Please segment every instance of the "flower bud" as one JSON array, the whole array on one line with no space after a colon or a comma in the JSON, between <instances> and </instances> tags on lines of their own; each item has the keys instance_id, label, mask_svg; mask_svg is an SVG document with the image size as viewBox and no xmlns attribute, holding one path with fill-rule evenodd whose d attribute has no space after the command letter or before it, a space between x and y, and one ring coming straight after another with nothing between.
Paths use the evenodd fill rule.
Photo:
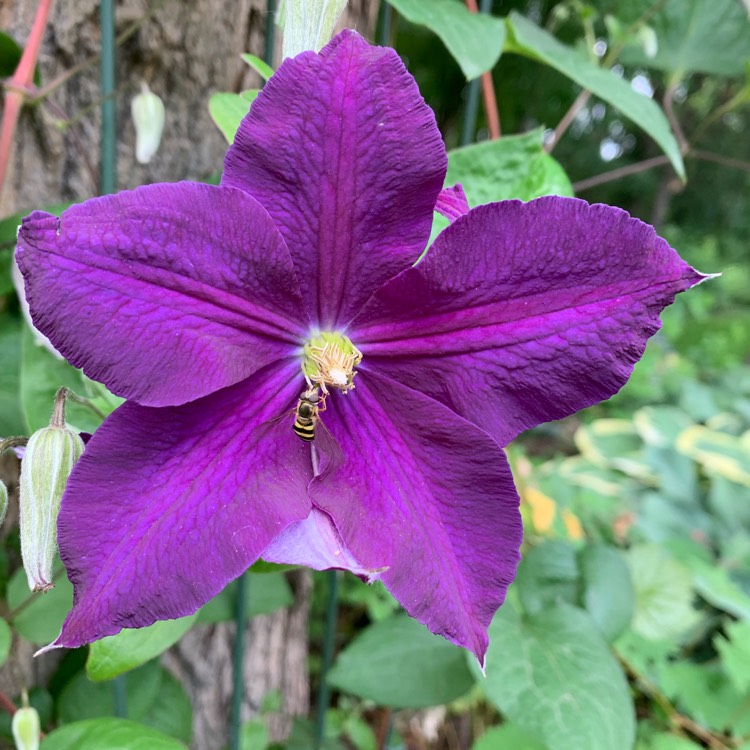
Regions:
<instances>
[{"instance_id":1,"label":"flower bud","mask_svg":"<svg viewBox=\"0 0 750 750\"><path fill-rule=\"evenodd\" d=\"M347 0L285 0L278 24L283 28L283 58L293 57L306 50L318 51L330 41L337 22L346 5Z\"/></svg>"},{"instance_id":2,"label":"flower bud","mask_svg":"<svg viewBox=\"0 0 750 750\"><path fill-rule=\"evenodd\" d=\"M40 721L38 713L34 707L25 706L15 711L12 721L12 733L17 750L38 750L40 743Z\"/></svg>"},{"instance_id":3,"label":"flower bud","mask_svg":"<svg viewBox=\"0 0 750 750\"><path fill-rule=\"evenodd\" d=\"M34 591L45 591L53 587L52 570L57 550L57 518L63 493L70 473L84 449L84 444L79 435L67 427L61 422L62 426L54 424L33 434L29 440L21 467L20 487L19 492L21 551L30 589Z\"/></svg>"},{"instance_id":4,"label":"flower bud","mask_svg":"<svg viewBox=\"0 0 750 750\"><path fill-rule=\"evenodd\" d=\"M0 480L0 527L3 524L7 510L8 506L8 493L6 485Z\"/></svg>"},{"instance_id":5,"label":"flower bud","mask_svg":"<svg viewBox=\"0 0 750 750\"><path fill-rule=\"evenodd\" d=\"M141 93L135 96L131 104L131 112L136 132L136 160L142 164L148 164L159 148L165 122L165 107L160 97L150 91L147 85L143 82Z\"/></svg>"}]
</instances>

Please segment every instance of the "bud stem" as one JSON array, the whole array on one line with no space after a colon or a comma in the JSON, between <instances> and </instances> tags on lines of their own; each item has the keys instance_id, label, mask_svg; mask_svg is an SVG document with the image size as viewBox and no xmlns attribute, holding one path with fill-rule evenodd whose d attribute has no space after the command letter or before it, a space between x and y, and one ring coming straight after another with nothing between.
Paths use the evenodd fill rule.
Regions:
<instances>
[{"instance_id":1,"label":"bud stem","mask_svg":"<svg viewBox=\"0 0 750 750\"><path fill-rule=\"evenodd\" d=\"M87 408L103 420L107 417L90 399L79 396L67 387L60 387L55 395L54 408L52 418L50 422L51 427L63 428L66 424L65 417L66 402L69 400Z\"/></svg>"}]
</instances>

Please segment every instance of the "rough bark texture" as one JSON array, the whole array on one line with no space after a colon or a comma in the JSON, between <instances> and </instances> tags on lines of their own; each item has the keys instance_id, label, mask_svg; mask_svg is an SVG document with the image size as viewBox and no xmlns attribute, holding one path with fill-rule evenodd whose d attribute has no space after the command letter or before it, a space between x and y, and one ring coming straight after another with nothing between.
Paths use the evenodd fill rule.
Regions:
<instances>
[{"instance_id":1,"label":"rough bark texture","mask_svg":"<svg viewBox=\"0 0 750 750\"><path fill-rule=\"evenodd\" d=\"M208 96L217 91L238 91L260 84L256 76L238 57L243 51L263 55L267 0L118 0L117 5L117 34L139 23L137 28L117 49L118 188L126 188L157 181L205 178L220 171L226 144L207 113ZM99 61L94 63L64 83L42 104L24 110L19 122L5 187L0 197L0 218L13 213L62 202L83 200L98 193L99 149ZM293 574L297 600L292 609L252 620L248 628L245 718L257 712L263 697L275 689L282 692L282 713L269 719L273 736L280 737L288 728L290 715L306 713L309 706L307 663L307 621L311 581L308 573ZM230 698L233 626L227 624L194 629L164 660L183 680L194 706L194 747L200 750L217 750L226 745ZM55 0L39 61L43 86L67 71L99 54L98 0ZM130 117L130 102L144 80L165 102L168 115L160 151L147 166L136 163L134 152L135 133ZM38 0L0 0L0 26L23 44L31 27ZM342 23L372 38L379 0L352 0ZM30 685L44 678L39 673L42 664L31 666L28 649L19 647L6 687L14 694L21 683ZM61 129L62 120L73 122Z\"/></svg>"}]
</instances>

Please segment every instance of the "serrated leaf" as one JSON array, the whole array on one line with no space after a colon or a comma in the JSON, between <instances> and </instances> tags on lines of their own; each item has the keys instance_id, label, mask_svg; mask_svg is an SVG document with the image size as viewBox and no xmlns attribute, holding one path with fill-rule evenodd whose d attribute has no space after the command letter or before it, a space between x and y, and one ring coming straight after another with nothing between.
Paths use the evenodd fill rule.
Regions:
<instances>
[{"instance_id":1,"label":"serrated leaf","mask_svg":"<svg viewBox=\"0 0 750 750\"><path fill-rule=\"evenodd\" d=\"M422 625L406 615L400 614L365 628L340 654L329 675L329 682L338 689L392 708L418 708L448 703L464 695L475 682L466 663L464 652L441 637L432 634Z\"/></svg>"},{"instance_id":2,"label":"serrated leaf","mask_svg":"<svg viewBox=\"0 0 750 750\"><path fill-rule=\"evenodd\" d=\"M664 113L653 100L635 91L628 82L619 78L613 73L590 62L584 55L562 43L528 19L514 11L508 16L509 34L509 51L525 55L551 66L600 98L619 109L623 115L639 126L657 142L669 159L678 175L684 178L685 174L684 165L678 144Z\"/></svg>"},{"instance_id":3,"label":"serrated leaf","mask_svg":"<svg viewBox=\"0 0 750 750\"><path fill-rule=\"evenodd\" d=\"M242 120L249 113L252 102L240 95L228 92L220 92L212 95L209 100L209 114L230 145L233 143L236 132Z\"/></svg>"},{"instance_id":4,"label":"serrated leaf","mask_svg":"<svg viewBox=\"0 0 750 750\"><path fill-rule=\"evenodd\" d=\"M100 718L76 722L59 728L47 735L41 745L41 750L114 750L188 750L186 745L162 733L131 720L108 718Z\"/></svg>"},{"instance_id":5,"label":"serrated leaf","mask_svg":"<svg viewBox=\"0 0 750 750\"><path fill-rule=\"evenodd\" d=\"M736 0L668 0L648 22L657 34L658 46L655 55L649 56L637 45L628 46L622 51L621 58L626 64L643 66L669 72L676 81L693 72L699 72L723 76L742 76L745 61L750 55L750 20Z\"/></svg>"},{"instance_id":6,"label":"serrated leaf","mask_svg":"<svg viewBox=\"0 0 750 750\"><path fill-rule=\"evenodd\" d=\"M564 605L548 609L535 615L523 617L507 602L496 615L490 627L490 646L487 658L487 679L478 683L487 696L509 720L540 740L550 750L580 750L585 747L600 750L632 750L635 732L634 709L625 677L590 618L583 611Z\"/></svg>"},{"instance_id":7,"label":"serrated leaf","mask_svg":"<svg viewBox=\"0 0 750 750\"><path fill-rule=\"evenodd\" d=\"M579 561L583 586L583 605L605 639L611 643L624 631L631 622L635 609L635 593L629 569L622 554L615 548L602 545L594 545L583 548L579 554Z\"/></svg>"},{"instance_id":8,"label":"serrated leaf","mask_svg":"<svg viewBox=\"0 0 750 750\"><path fill-rule=\"evenodd\" d=\"M505 26L502 20L483 13L472 13L458 0L387 0L395 9L410 22L424 26L434 32L443 42L459 65L467 80L471 80L494 67L500 57L505 37Z\"/></svg>"},{"instance_id":9,"label":"serrated leaf","mask_svg":"<svg viewBox=\"0 0 750 750\"><path fill-rule=\"evenodd\" d=\"M652 545L641 545L631 549L627 555L627 559L635 592L635 612L632 625L634 631L646 638L657 641L666 638L677 638L696 622L698 616L692 606L693 592L693 577L691 572L659 547Z\"/></svg>"},{"instance_id":10,"label":"serrated leaf","mask_svg":"<svg viewBox=\"0 0 750 750\"><path fill-rule=\"evenodd\" d=\"M461 182L470 205L474 206L497 201L515 199L527 201L546 195L573 196L572 186L563 169L555 159L544 152L542 146L542 131L538 129L521 135L513 135L453 150L448 153L447 186Z\"/></svg>"},{"instance_id":11,"label":"serrated leaf","mask_svg":"<svg viewBox=\"0 0 750 750\"><path fill-rule=\"evenodd\" d=\"M196 621L197 614L174 620L159 621L150 626L138 629L124 629L119 634L103 638L91 644L86 664L86 672L90 680L95 681L109 680L141 665L161 654L180 639Z\"/></svg>"},{"instance_id":12,"label":"serrated leaf","mask_svg":"<svg viewBox=\"0 0 750 750\"><path fill-rule=\"evenodd\" d=\"M254 55L247 53L241 55L242 60L247 64L265 81L269 80L274 72L273 68L260 58Z\"/></svg>"},{"instance_id":13,"label":"serrated leaf","mask_svg":"<svg viewBox=\"0 0 750 750\"><path fill-rule=\"evenodd\" d=\"M73 591L64 571L55 576L55 587L44 593L30 593L24 569L18 569L9 581L7 591L8 607L12 611L24 605L17 615L12 618L11 622L14 628L25 638L33 644L45 645L51 642L59 635L65 617L72 607Z\"/></svg>"}]
</instances>

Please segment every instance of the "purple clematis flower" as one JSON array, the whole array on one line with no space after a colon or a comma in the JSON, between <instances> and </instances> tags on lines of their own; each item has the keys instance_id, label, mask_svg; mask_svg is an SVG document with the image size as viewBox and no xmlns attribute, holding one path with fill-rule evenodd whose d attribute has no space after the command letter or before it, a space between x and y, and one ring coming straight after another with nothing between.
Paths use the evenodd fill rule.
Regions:
<instances>
[{"instance_id":1,"label":"purple clematis flower","mask_svg":"<svg viewBox=\"0 0 750 750\"><path fill-rule=\"evenodd\" d=\"M348 569L371 579L379 577L413 617L484 660L489 624L515 574L522 534L517 495L502 447L521 431L608 398L624 384L673 296L703 279L647 226L619 209L558 197L496 203L469 210L460 188L442 191L447 156L433 116L394 50L371 46L347 30L321 51L286 60L258 97L228 152L221 187L189 183L153 185L85 202L56 217L36 211L23 222L18 253L34 322L69 361L128 400L97 431L72 475L58 520L61 554L75 589L74 607L54 645L73 647L130 628L193 612L257 559ZM313 418L313 443L300 440L292 428L300 394L313 384L326 409ZM436 208L453 220L420 263Z\"/></svg>"}]
</instances>

